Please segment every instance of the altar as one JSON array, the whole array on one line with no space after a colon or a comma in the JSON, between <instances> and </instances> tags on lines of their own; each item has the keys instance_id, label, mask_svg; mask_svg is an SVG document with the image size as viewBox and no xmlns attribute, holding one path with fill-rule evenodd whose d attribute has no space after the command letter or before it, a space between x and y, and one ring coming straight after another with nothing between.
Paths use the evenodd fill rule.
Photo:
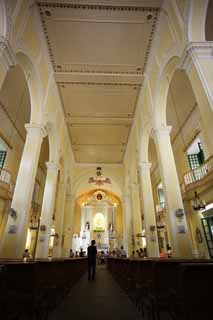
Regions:
<instances>
[{"instance_id":1,"label":"altar","mask_svg":"<svg viewBox=\"0 0 213 320\"><path fill-rule=\"evenodd\" d=\"M98 251L106 251L115 249L117 246L116 221L116 213L117 203L112 201L103 191L96 191L90 198L88 202L81 205L81 220L80 243L80 248L87 252L87 248L90 244L93 239L95 240Z\"/></svg>"}]
</instances>

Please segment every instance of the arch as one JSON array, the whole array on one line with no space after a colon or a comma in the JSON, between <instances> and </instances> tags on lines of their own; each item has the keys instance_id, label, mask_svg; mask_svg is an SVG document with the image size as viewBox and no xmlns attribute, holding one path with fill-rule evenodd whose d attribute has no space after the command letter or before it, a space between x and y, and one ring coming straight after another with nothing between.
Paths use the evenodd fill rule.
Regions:
<instances>
[{"instance_id":1,"label":"arch","mask_svg":"<svg viewBox=\"0 0 213 320\"><path fill-rule=\"evenodd\" d=\"M198 42L205 41L205 26L206 16L209 0L203 0L201 1L190 1L190 7L188 25L188 36L189 42Z\"/></svg>"},{"instance_id":2,"label":"arch","mask_svg":"<svg viewBox=\"0 0 213 320\"><path fill-rule=\"evenodd\" d=\"M103 188L98 188L96 187L92 189L88 189L82 192L77 195L76 200L79 204L83 202L85 202L85 197L90 197L97 192L102 192L106 194L108 196L113 199L113 201L121 204L121 200L120 195L112 191L110 191L102 187Z\"/></svg>"},{"instance_id":3,"label":"arch","mask_svg":"<svg viewBox=\"0 0 213 320\"><path fill-rule=\"evenodd\" d=\"M89 177L94 175L94 167L90 167L82 173L78 174L76 180L73 176L72 192L75 196L76 195L83 193L85 193L87 189L88 190L94 191L97 187L98 186L90 185L88 182ZM110 171L110 178L113 184L109 185L105 185L104 187L108 192L112 192L119 195L120 197L122 194L123 189L122 186L122 179L118 179L121 177L116 176L114 172ZM105 170L107 177L108 175L106 166Z\"/></svg>"},{"instance_id":4,"label":"arch","mask_svg":"<svg viewBox=\"0 0 213 320\"><path fill-rule=\"evenodd\" d=\"M154 118L153 116L154 121L153 126L157 128L166 125L166 106L168 91L170 83L171 80L175 71L179 65L180 61L180 58L176 56L173 56L167 63L160 75L158 81L159 84L155 101L154 108Z\"/></svg>"},{"instance_id":5,"label":"arch","mask_svg":"<svg viewBox=\"0 0 213 320\"><path fill-rule=\"evenodd\" d=\"M41 123L41 119L42 115L41 110L41 89L39 77L38 72L30 59L26 54L20 51L16 52L16 57L17 65L18 63L21 67L24 73L27 80L30 93L31 105L31 117L30 122L33 123Z\"/></svg>"}]
</instances>

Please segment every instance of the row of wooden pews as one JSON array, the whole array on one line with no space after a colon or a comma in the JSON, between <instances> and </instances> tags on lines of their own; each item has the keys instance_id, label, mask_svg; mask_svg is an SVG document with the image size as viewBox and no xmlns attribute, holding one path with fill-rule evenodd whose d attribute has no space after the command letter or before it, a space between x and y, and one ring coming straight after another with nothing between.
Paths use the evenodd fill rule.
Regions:
<instances>
[{"instance_id":1,"label":"row of wooden pews","mask_svg":"<svg viewBox=\"0 0 213 320\"><path fill-rule=\"evenodd\" d=\"M76 258L74 259L60 259L56 260L26 261L14 260L6 261L0 260L0 319L9 320L22 320L33 319L43 320L47 319L49 314L64 298L69 292L71 288L80 278L87 269L87 258Z\"/></svg>"},{"instance_id":2,"label":"row of wooden pews","mask_svg":"<svg viewBox=\"0 0 213 320\"><path fill-rule=\"evenodd\" d=\"M118 281L120 285L127 293L141 313L142 319L163 320L171 319L172 320L208 320L213 319L213 301L212 297L213 287L213 261L209 260L189 259L136 259L124 259L108 258L108 267L114 278Z\"/></svg>"}]
</instances>

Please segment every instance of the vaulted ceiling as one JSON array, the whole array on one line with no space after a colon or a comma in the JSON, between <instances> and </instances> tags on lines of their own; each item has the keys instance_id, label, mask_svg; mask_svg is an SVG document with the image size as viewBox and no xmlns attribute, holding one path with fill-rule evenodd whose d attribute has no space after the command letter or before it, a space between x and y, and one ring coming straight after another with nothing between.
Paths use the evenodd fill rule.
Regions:
<instances>
[{"instance_id":1,"label":"vaulted ceiling","mask_svg":"<svg viewBox=\"0 0 213 320\"><path fill-rule=\"evenodd\" d=\"M121 163L124 155L135 113L136 103L150 51L161 0L105 0L47 1L43 0L38 2L43 30L46 37L49 52L60 94L65 116L76 161L86 163Z\"/></svg>"}]
</instances>

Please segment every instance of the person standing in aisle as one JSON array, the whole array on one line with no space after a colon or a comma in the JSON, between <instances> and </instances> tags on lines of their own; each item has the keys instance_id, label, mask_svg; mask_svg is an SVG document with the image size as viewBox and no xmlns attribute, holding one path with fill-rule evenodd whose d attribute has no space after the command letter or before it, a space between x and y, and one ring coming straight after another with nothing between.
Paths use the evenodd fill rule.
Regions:
<instances>
[{"instance_id":1,"label":"person standing in aisle","mask_svg":"<svg viewBox=\"0 0 213 320\"><path fill-rule=\"evenodd\" d=\"M91 276L92 276L92 280L96 279L95 278L96 268L96 261L97 249L95 245L95 240L92 240L90 245L87 250L88 260L88 280L91 280Z\"/></svg>"}]
</instances>

